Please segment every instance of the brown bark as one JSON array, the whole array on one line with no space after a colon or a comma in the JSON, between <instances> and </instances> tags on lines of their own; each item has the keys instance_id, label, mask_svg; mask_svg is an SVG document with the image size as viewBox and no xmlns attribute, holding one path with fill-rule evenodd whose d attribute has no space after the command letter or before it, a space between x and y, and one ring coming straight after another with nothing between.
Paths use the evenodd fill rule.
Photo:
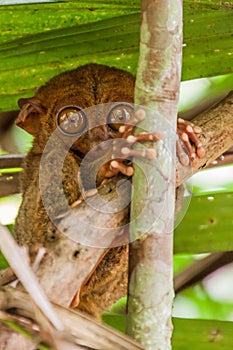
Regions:
<instances>
[{"instance_id":1,"label":"brown bark","mask_svg":"<svg viewBox=\"0 0 233 350\"><path fill-rule=\"evenodd\" d=\"M24 158L24 156L20 154L13 154L8 155L8 154L6 155L1 155L0 158L0 169L13 168L22 167Z\"/></svg>"},{"instance_id":2,"label":"brown bark","mask_svg":"<svg viewBox=\"0 0 233 350\"><path fill-rule=\"evenodd\" d=\"M233 153L231 152L227 152L225 153L212 162L206 167L210 168L216 167L220 166L233 164Z\"/></svg>"}]
</instances>

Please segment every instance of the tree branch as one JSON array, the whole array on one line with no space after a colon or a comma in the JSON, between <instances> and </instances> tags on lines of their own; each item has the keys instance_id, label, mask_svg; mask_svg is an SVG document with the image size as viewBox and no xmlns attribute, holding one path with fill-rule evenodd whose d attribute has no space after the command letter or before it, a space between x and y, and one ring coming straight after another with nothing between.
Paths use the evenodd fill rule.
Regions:
<instances>
[{"instance_id":1,"label":"tree branch","mask_svg":"<svg viewBox=\"0 0 233 350\"><path fill-rule=\"evenodd\" d=\"M25 156L20 154L8 154L6 155L0 155L0 169L15 168L19 168L23 166L23 163Z\"/></svg>"},{"instance_id":2,"label":"tree branch","mask_svg":"<svg viewBox=\"0 0 233 350\"><path fill-rule=\"evenodd\" d=\"M162 134L166 147L162 148L159 141L154 147L157 151L156 163L152 166L141 162L136 166L133 181L133 194L131 206L130 238L132 242L129 246L129 285L128 300L127 333L140 342L147 350L164 349L171 349L172 324L171 319L174 292L173 287L173 234L175 191L175 166L176 124L182 60L182 1L167 1L141 0L141 7L140 53L135 88L135 103L150 109L153 114L153 122L148 116L144 124L147 130L153 132L157 127Z\"/></svg>"},{"instance_id":3,"label":"tree branch","mask_svg":"<svg viewBox=\"0 0 233 350\"><path fill-rule=\"evenodd\" d=\"M233 261L233 251L227 252L219 252L213 253L206 257L200 260L198 260L175 276L174 281L174 287L176 294L205 278L206 276L215 271L219 268Z\"/></svg>"},{"instance_id":4,"label":"tree branch","mask_svg":"<svg viewBox=\"0 0 233 350\"><path fill-rule=\"evenodd\" d=\"M130 338L102 324L97 322L83 314L63 307L55 304L53 304L54 309L61 320L63 321L64 327L73 336L67 337L67 340L70 344L83 346L91 349L112 350L118 349L121 350L136 350L143 349L142 347ZM35 325L39 326L39 329L31 326L30 331L35 335L39 335L41 340L43 340L43 333L40 333L40 325L36 316L37 311L30 297L25 292L8 287L0 289L0 309L6 311L10 309L14 310L14 314L20 321L20 317L29 318ZM0 323L0 330L4 328ZM79 347L75 347L75 349L79 349Z\"/></svg>"},{"instance_id":5,"label":"tree branch","mask_svg":"<svg viewBox=\"0 0 233 350\"><path fill-rule=\"evenodd\" d=\"M193 174L203 168L207 167L211 162L217 158L226 151L233 145L233 120L232 116L233 110L233 92L231 92L225 99L214 106L210 109L202 113L197 117L193 119L194 125L198 125L202 128L202 132L200 135L200 140L205 148L206 154L204 158L198 159L196 164L192 171ZM177 185L181 184L191 176L189 169L178 164L177 173Z\"/></svg>"}]
</instances>

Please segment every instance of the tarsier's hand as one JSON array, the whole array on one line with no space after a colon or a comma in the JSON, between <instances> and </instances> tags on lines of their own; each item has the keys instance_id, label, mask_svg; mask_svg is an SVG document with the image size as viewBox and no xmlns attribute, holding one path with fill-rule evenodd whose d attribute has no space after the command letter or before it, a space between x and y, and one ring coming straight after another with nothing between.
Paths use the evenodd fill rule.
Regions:
<instances>
[{"instance_id":1,"label":"tarsier's hand","mask_svg":"<svg viewBox=\"0 0 233 350\"><path fill-rule=\"evenodd\" d=\"M109 178L119 173L128 176L133 176L134 170L132 166L129 162L125 163L125 159L127 159L130 157L140 157L150 159L156 158L156 150L152 148L134 149L133 147L137 142L156 141L161 140L162 136L160 132L148 133L142 132L137 135L133 136L133 130L136 125L144 119L146 115L144 110L139 109L135 113L134 118L130 120L130 124L121 125L118 131L120 135L117 139L113 141L113 147L112 160L108 162L108 169L106 169L105 178Z\"/></svg>"},{"instance_id":2,"label":"tarsier's hand","mask_svg":"<svg viewBox=\"0 0 233 350\"><path fill-rule=\"evenodd\" d=\"M159 132L149 133L142 132L135 136L133 134L133 130L136 125L144 119L146 115L144 110L141 109L135 112L135 117L130 122L130 124L121 125L119 128L120 140L119 138L113 141L113 149L112 160L105 164L102 170L105 175L105 179L110 178L120 173L127 176L132 176L134 172L134 168L129 162L125 162L125 159L129 157L138 157L152 159L157 157L156 150L152 148L134 149L133 147L137 142L156 141L160 140L164 137ZM177 125L177 143L176 141L177 155L179 160L182 165L186 165L191 164L191 167L195 165L197 157L200 158L204 157L205 153L204 148L198 138L198 136L201 132L201 128L192 123L179 118Z\"/></svg>"}]
</instances>

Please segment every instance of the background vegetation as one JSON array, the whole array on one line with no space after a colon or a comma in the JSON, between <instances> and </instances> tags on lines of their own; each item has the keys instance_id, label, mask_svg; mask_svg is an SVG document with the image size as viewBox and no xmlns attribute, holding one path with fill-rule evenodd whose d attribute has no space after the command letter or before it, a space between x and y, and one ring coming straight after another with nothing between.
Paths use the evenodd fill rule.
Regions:
<instances>
[{"instance_id":1,"label":"background vegetation","mask_svg":"<svg viewBox=\"0 0 233 350\"><path fill-rule=\"evenodd\" d=\"M115 66L136 74L138 54L140 17L140 0L130 1L119 0L73 1L21 1L0 1L0 61L0 111L18 110L17 103L18 98L32 96L37 88L53 76L62 71L90 62L102 63ZM206 1L184 1L184 28L183 67L180 103L180 111L189 116L197 113L233 88L233 47L232 43L233 29L233 2ZM196 260L201 258L200 254L216 251L233 250L232 234L233 230L232 206L233 202L233 165L205 170L195 176L186 184L193 194L187 214L175 230L175 274ZM174 348L186 349L190 341L194 342L195 349L231 349L233 324L225 321L233 321L233 265L227 265L221 273L216 273L199 284L181 293L175 298L174 317L190 318L199 320L175 320ZM8 197L0 198L0 221L11 228L20 202L20 194ZM10 130L11 143L18 152L25 153L30 146L31 137L15 127ZM124 330L124 301L120 301L113 309L112 313L104 314L104 320L119 329ZM0 269L4 269L8 264L0 255ZM6 174L10 169L2 169L0 174ZM219 320L219 322L209 321L200 321L199 319ZM2 148L1 153L7 152Z\"/></svg>"}]
</instances>

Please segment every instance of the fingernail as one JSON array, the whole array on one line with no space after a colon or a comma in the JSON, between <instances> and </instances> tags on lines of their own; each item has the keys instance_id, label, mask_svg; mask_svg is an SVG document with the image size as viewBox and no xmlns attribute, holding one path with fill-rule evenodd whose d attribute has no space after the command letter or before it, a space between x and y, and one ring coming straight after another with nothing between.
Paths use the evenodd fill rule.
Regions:
<instances>
[{"instance_id":1,"label":"fingernail","mask_svg":"<svg viewBox=\"0 0 233 350\"><path fill-rule=\"evenodd\" d=\"M131 136L128 136L126 140L130 143L134 143L136 140L136 139L133 135L129 135Z\"/></svg>"},{"instance_id":2,"label":"fingernail","mask_svg":"<svg viewBox=\"0 0 233 350\"><path fill-rule=\"evenodd\" d=\"M130 149L126 147L124 147L121 149L121 153L126 155L127 154L131 153L130 152Z\"/></svg>"},{"instance_id":3,"label":"fingernail","mask_svg":"<svg viewBox=\"0 0 233 350\"><path fill-rule=\"evenodd\" d=\"M122 133L124 133L126 129L126 127L124 126L120 126L119 128L119 132Z\"/></svg>"},{"instance_id":4,"label":"fingernail","mask_svg":"<svg viewBox=\"0 0 233 350\"><path fill-rule=\"evenodd\" d=\"M132 176L134 172L134 168L132 167L128 167L126 173L127 176Z\"/></svg>"},{"instance_id":5,"label":"fingernail","mask_svg":"<svg viewBox=\"0 0 233 350\"><path fill-rule=\"evenodd\" d=\"M187 125L186 130L187 131L191 133L192 131L193 133L193 129L191 125Z\"/></svg>"}]
</instances>

